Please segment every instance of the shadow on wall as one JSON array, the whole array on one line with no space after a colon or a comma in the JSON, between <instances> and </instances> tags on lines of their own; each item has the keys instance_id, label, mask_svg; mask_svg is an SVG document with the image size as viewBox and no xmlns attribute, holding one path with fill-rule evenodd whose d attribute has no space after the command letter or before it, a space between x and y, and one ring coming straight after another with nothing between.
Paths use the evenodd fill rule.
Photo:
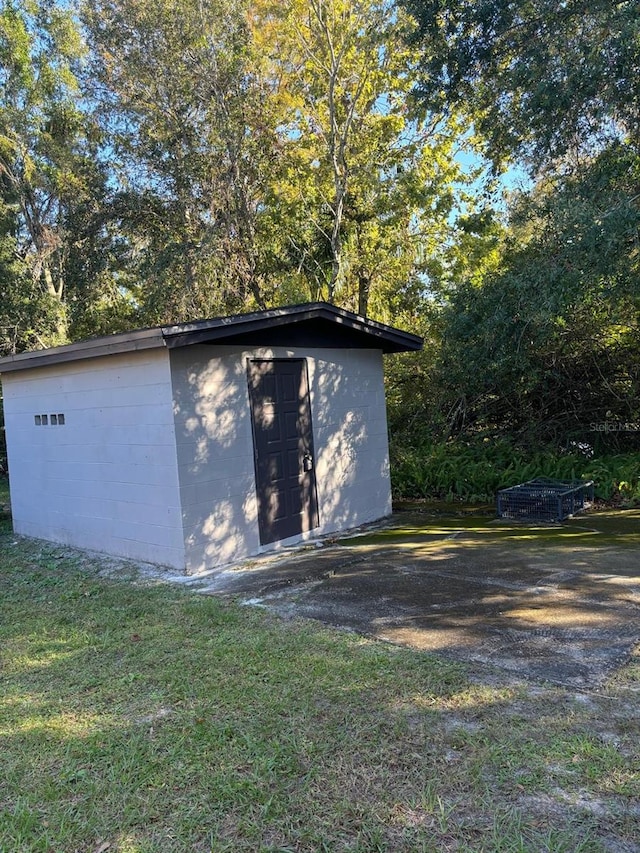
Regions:
<instances>
[{"instance_id":1,"label":"shadow on wall","mask_svg":"<svg viewBox=\"0 0 640 853\"><path fill-rule=\"evenodd\" d=\"M210 349L203 346L174 351L172 355L172 376L178 464L187 570L193 572L241 558L255 550L257 539L252 540L250 534L257 525L252 444L245 371L238 354L225 353L212 359Z\"/></svg>"},{"instance_id":2,"label":"shadow on wall","mask_svg":"<svg viewBox=\"0 0 640 853\"><path fill-rule=\"evenodd\" d=\"M322 359L315 362L312 383L314 426L317 454L316 470L322 518L330 522L332 530L344 530L390 513L389 463L385 397L383 388L381 355L375 352L349 351L348 367Z\"/></svg>"},{"instance_id":3,"label":"shadow on wall","mask_svg":"<svg viewBox=\"0 0 640 853\"><path fill-rule=\"evenodd\" d=\"M172 380L181 498L188 573L192 573L248 557L260 551L259 508L264 508L263 541L270 541L264 534L264 525L277 527L283 500L279 493L280 464L268 459L266 468L274 477L273 486L263 485L257 495L252 422L248 377L248 359L300 359L302 355L279 349L263 349L250 353L229 348L212 349L202 346L172 351ZM301 537L350 528L391 511L388 496L388 462L386 425L381 370L377 390L375 353L354 355L352 350L343 361L307 358L311 404L312 442L304 424L309 417L300 392L306 390L299 385L292 417L297 434L292 451L289 445L288 459L297 458L298 470L295 478ZM254 414L261 423L271 409L254 405ZM316 491L311 488L315 473L318 509L316 514Z\"/></svg>"}]
</instances>

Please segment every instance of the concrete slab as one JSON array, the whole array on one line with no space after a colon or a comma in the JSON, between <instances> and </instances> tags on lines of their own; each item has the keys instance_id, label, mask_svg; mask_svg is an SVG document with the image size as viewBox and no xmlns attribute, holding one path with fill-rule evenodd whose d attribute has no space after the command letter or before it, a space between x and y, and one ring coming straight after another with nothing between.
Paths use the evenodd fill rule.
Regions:
<instances>
[{"instance_id":1,"label":"concrete slab","mask_svg":"<svg viewBox=\"0 0 640 853\"><path fill-rule=\"evenodd\" d=\"M217 574L201 591L238 598L246 603L258 604L284 616L301 616L468 663L489 664L524 677L581 689L595 688L625 661L640 638L640 549L628 514L624 516L626 536L598 529L598 516L563 526L532 528L494 523L485 517L418 519L396 516L397 529L379 531L314 550ZM640 534L640 512L635 519Z\"/></svg>"}]
</instances>

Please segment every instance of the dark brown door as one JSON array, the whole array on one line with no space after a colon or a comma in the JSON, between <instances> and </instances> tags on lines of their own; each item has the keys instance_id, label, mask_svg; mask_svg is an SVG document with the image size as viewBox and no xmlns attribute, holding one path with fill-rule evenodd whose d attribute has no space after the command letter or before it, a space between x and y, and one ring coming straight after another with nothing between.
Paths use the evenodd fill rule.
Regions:
<instances>
[{"instance_id":1,"label":"dark brown door","mask_svg":"<svg viewBox=\"0 0 640 853\"><path fill-rule=\"evenodd\" d=\"M294 536L318 526L316 487L314 468L312 429L306 362L301 359L275 359L271 360L250 360L248 364L249 391L252 417L260 541L265 544Z\"/></svg>"}]
</instances>

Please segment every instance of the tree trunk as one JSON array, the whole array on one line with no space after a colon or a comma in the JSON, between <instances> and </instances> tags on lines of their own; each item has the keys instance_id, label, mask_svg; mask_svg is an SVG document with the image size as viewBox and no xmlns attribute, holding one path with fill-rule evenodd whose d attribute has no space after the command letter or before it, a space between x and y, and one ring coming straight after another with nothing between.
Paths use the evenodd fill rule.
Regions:
<instances>
[{"instance_id":1,"label":"tree trunk","mask_svg":"<svg viewBox=\"0 0 640 853\"><path fill-rule=\"evenodd\" d=\"M358 277L358 314L363 317L367 317L368 308L371 285L371 277L361 273Z\"/></svg>"},{"instance_id":2,"label":"tree trunk","mask_svg":"<svg viewBox=\"0 0 640 853\"><path fill-rule=\"evenodd\" d=\"M61 276L57 285L54 281L53 275L50 267L45 259L42 263L42 275L48 295L55 301L55 338L54 345L60 345L68 342L68 322L65 305L63 300L64 294L64 282Z\"/></svg>"}]
</instances>

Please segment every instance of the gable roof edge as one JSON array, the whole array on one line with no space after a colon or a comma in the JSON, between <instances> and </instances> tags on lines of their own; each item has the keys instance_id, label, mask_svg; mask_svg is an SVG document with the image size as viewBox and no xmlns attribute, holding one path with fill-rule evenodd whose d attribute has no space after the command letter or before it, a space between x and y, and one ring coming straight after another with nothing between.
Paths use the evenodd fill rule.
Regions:
<instances>
[{"instance_id":1,"label":"gable roof edge","mask_svg":"<svg viewBox=\"0 0 640 853\"><path fill-rule=\"evenodd\" d=\"M313 302L249 313L139 330L94 338L62 346L22 353L0 358L0 374L103 356L154 348L175 348L204 343L232 344L235 338L282 327L317 321L335 323L361 340L371 339L371 349L379 349L385 352L416 351L422 348L423 340L418 336L358 315L325 302Z\"/></svg>"},{"instance_id":2,"label":"gable roof edge","mask_svg":"<svg viewBox=\"0 0 640 853\"><path fill-rule=\"evenodd\" d=\"M421 337L412 334L323 302L315 302L288 306L245 314L162 327L162 331L168 347L172 348L202 343L233 341L234 335L245 334L316 320L324 320L338 324L349 330L371 337L373 348L379 348L386 352L421 350L423 342Z\"/></svg>"}]
</instances>

